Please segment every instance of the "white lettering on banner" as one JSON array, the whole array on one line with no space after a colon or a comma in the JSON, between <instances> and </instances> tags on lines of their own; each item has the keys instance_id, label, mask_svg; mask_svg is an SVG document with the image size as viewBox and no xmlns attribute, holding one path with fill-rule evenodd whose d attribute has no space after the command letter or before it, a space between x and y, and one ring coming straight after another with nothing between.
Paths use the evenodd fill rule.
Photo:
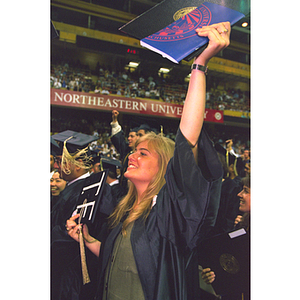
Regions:
<instances>
[{"instance_id":1,"label":"white lettering on banner","mask_svg":"<svg viewBox=\"0 0 300 300\"><path fill-rule=\"evenodd\" d=\"M104 97L89 96L85 95L67 93L61 92L62 93L54 92L55 97L54 98L54 102L59 102L57 101L68 103L73 103L91 106L96 106L107 107L111 108L122 109L138 111L147 111L147 103L140 102L132 100L115 99L115 98L111 100L110 98L105 99ZM159 111L165 113L165 108L160 105ZM176 108L170 108L173 110L172 113L175 113Z\"/></svg>"},{"instance_id":2,"label":"white lettering on banner","mask_svg":"<svg viewBox=\"0 0 300 300\"><path fill-rule=\"evenodd\" d=\"M77 102L79 105L80 103L78 99L80 98L80 95L76 94L74 94L73 99L73 103Z\"/></svg>"},{"instance_id":3,"label":"white lettering on banner","mask_svg":"<svg viewBox=\"0 0 300 300\"><path fill-rule=\"evenodd\" d=\"M113 99L112 103L113 103L112 107L114 108L118 108L130 110L143 111L147 111L147 103L138 102L138 101L127 100L117 99Z\"/></svg>"},{"instance_id":4,"label":"white lettering on banner","mask_svg":"<svg viewBox=\"0 0 300 300\"><path fill-rule=\"evenodd\" d=\"M60 93L60 96L59 93L55 92L55 96L54 100L56 103L59 99L60 102L72 103L70 102L81 104L79 100L80 97L84 98L83 99L82 105L83 104L85 103L85 97L87 96L83 96L77 94L73 94L73 95L69 93Z\"/></svg>"},{"instance_id":5,"label":"white lettering on banner","mask_svg":"<svg viewBox=\"0 0 300 300\"><path fill-rule=\"evenodd\" d=\"M144 113L149 115L166 116L164 117L180 118L182 115L183 106L175 104L157 101L153 101L149 99L136 99L121 97L114 95L108 95L90 94L66 90L51 89L51 100L52 104L74 107L90 108L102 110L110 110L114 109L130 113ZM204 121L223 123L223 112L218 110L206 109L204 113Z\"/></svg>"},{"instance_id":6,"label":"white lettering on banner","mask_svg":"<svg viewBox=\"0 0 300 300\"><path fill-rule=\"evenodd\" d=\"M68 103L72 102L72 95L70 94L65 94L63 98L66 103Z\"/></svg>"},{"instance_id":7,"label":"white lettering on banner","mask_svg":"<svg viewBox=\"0 0 300 300\"><path fill-rule=\"evenodd\" d=\"M177 107L167 105L155 104L151 104L151 108L152 112L156 113L165 114L174 114L179 116L182 115L182 107L175 106Z\"/></svg>"},{"instance_id":8,"label":"white lettering on banner","mask_svg":"<svg viewBox=\"0 0 300 300\"><path fill-rule=\"evenodd\" d=\"M88 96L82 95L83 100L82 103L83 104L85 104L85 98Z\"/></svg>"},{"instance_id":9,"label":"white lettering on banner","mask_svg":"<svg viewBox=\"0 0 300 300\"><path fill-rule=\"evenodd\" d=\"M62 92L60 97L59 95L56 91L55 93L55 97L54 101L57 102L57 97L60 101L60 102L64 101L62 100L63 96L62 98Z\"/></svg>"},{"instance_id":10,"label":"white lettering on banner","mask_svg":"<svg viewBox=\"0 0 300 300\"><path fill-rule=\"evenodd\" d=\"M147 103L141 103L140 101L140 110L139 108L140 112L142 110L146 111L147 109Z\"/></svg>"},{"instance_id":11,"label":"white lettering on banner","mask_svg":"<svg viewBox=\"0 0 300 300\"><path fill-rule=\"evenodd\" d=\"M92 103L92 105L97 105L96 104L96 97L89 96L88 105L91 105L91 101Z\"/></svg>"},{"instance_id":12,"label":"white lettering on banner","mask_svg":"<svg viewBox=\"0 0 300 300\"><path fill-rule=\"evenodd\" d=\"M98 97L98 101L97 105L100 106L104 106L104 98L102 97Z\"/></svg>"}]
</instances>

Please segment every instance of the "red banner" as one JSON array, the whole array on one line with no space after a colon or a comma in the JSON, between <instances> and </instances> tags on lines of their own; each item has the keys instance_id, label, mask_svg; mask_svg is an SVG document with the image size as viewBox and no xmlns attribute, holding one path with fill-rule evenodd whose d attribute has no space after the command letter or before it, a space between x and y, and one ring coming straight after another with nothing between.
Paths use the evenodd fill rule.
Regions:
<instances>
[{"instance_id":1,"label":"red banner","mask_svg":"<svg viewBox=\"0 0 300 300\"><path fill-rule=\"evenodd\" d=\"M51 88L51 105L55 105L69 107L75 107L89 109L104 110L109 111L116 110L127 113L136 114L154 115L163 117L180 118L182 114L183 105L168 103L160 101L151 100L120 97L117 95L103 95L99 94L78 92L66 90L57 89ZM206 109L205 112L205 121L223 123L223 111L218 110Z\"/></svg>"}]
</instances>

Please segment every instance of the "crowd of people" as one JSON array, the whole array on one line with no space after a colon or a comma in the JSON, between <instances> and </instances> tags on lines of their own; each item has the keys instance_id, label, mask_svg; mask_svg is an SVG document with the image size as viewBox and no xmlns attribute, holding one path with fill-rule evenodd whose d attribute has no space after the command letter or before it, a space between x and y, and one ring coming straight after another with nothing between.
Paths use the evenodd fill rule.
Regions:
<instances>
[{"instance_id":1,"label":"crowd of people","mask_svg":"<svg viewBox=\"0 0 300 300\"><path fill-rule=\"evenodd\" d=\"M182 83L178 82L174 82L171 78L169 79L162 76L149 75L149 76L138 75L128 70L116 72L107 67L98 65L93 72L87 68L75 67L66 63L61 63L51 65L51 74L50 81L51 87L58 89L65 89L90 93L88 92L106 95L113 94L125 97L138 98L145 98L163 101L169 103L184 104L187 88L187 83L182 80ZM245 112L250 112L250 97L248 92L233 89L221 90L214 88L210 88L206 94L206 108L221 110L231 110Z\"/></svg>"},{"instance_id":2,"label":"crowd of people","mask_svg":"<svg viewBox=\"0 0 300 300\"><path fill-rule=\"evenodd\" d=\"M101 114L100 116L89 114L88 118L86 114L80 113L80 120L77 113L74 112L74 114L62 115L58 113L53 113L51 116L51 135L66 130L71 129L75 131L97 136L99 138L93 143L92 147L97 147L101 154L106 155L108 151L112 153L113 157L119 159L119 155L111 141L111 130L110 121L105 119L106 115ZM219 131L209 132L209 127L207 130L213 142L222 144L223 147L226 147L225 141L229 139L233 140L232 148L237 155L242 156L244 152L244 150L250 147L249 134L241 134L235 133L233 137L225 131L217 130ZM176 133L176 127L169 125L163 125L163 132L165 136L175 141ZM122 128L125 134L128 135L131 126L127 122L122 124ZM157 126L156 131L160 130L159 126Z\"/></svg>"},{"instance_id":3,"label":"crowd of people","mask_svg":"<svg viewBox=\"0 0 300 300\"><path fill-rule=\"evenodd\" d=\"M66 130L51 135L50 175L51 199L51 299L87 299L122 299L126 300L163 299L228 299L233 300L250 299L249 274L235 265L234 257L224 262L223 268L225 272L245 278L245 284L237 284L229 291L221 284L216 292L214 288L214 281L222 282L222 275L210 265L202 266L204 245L210 238L240 229L248 239L250 232L250 150L246 146L241 154L236 153L231 139L213 143L203 126L206 96L205 73L194 68L191 76L175 141L145 124L129 129L126 137L117 111L112 111L109 132L102 136L96 131L90 135L70 130ZM193 62L204 67L212 57L229 45L230 23L224 22L197 29L198 36L209 36L209 45ZM90 195L82 202L81 195L92 188L96 190L98 205L89 202ZM86 208L91 205L97 209L92 210L93 222L80 222L86 214ZM105 136L111 140L112 148L100 143ZM101 174L107 174L106 183L95 181Z\"/></svg>"}]
</instances>

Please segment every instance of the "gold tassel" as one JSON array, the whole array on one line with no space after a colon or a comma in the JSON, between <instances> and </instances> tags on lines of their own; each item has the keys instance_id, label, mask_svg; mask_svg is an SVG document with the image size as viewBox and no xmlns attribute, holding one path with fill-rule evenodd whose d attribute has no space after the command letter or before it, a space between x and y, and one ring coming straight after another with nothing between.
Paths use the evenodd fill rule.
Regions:
<instances>
[{"instance_id":1,"label":"gold tassel","mask_svg":"<svg viewBox=\"0 0 300 300\"><path fill-rule=\"evenodd\" d=\"M228 168L229 166L229 153L226 149L226 162ZM226 177L230 176L229 175L229 172L227 172Z\"/></svg>"},{"instance_id":2,"label":"gold tassel","mask_svg":"<svg viewBox=\"0 0 300 300\"><path fill-rule=\"evenodd\" d=\"M79 242L80 246L81 264L82 268L83 284L84 285L90 282L90 280L89 276L86 262L86 258L84 244L82 228L80 225L79 232ZM80 224L85 207L82 207L80 211L80 216L78 222L78 224ZM84 204L86 204L87 200L86 198L83 203Z\"/></svg>"}]
</instances>

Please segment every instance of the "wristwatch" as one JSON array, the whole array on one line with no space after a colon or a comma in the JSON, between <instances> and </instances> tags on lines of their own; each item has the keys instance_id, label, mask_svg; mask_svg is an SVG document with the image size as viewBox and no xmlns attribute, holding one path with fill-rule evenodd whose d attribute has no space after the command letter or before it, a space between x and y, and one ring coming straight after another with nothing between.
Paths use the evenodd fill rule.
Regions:
<instances>
[{"instance_id":1,"label":"wristwatch","mask_svg":"<svg viewBox=\"0 0 300 300\"><path fill-rule=\"evenodd\" d=\"M204 73L206 76L208 72L208 68L209 67L205 66L198 64L192 64L191 69L192 70L196 69L197 70L204 72Z\"/></svg>"}]
</instances>

